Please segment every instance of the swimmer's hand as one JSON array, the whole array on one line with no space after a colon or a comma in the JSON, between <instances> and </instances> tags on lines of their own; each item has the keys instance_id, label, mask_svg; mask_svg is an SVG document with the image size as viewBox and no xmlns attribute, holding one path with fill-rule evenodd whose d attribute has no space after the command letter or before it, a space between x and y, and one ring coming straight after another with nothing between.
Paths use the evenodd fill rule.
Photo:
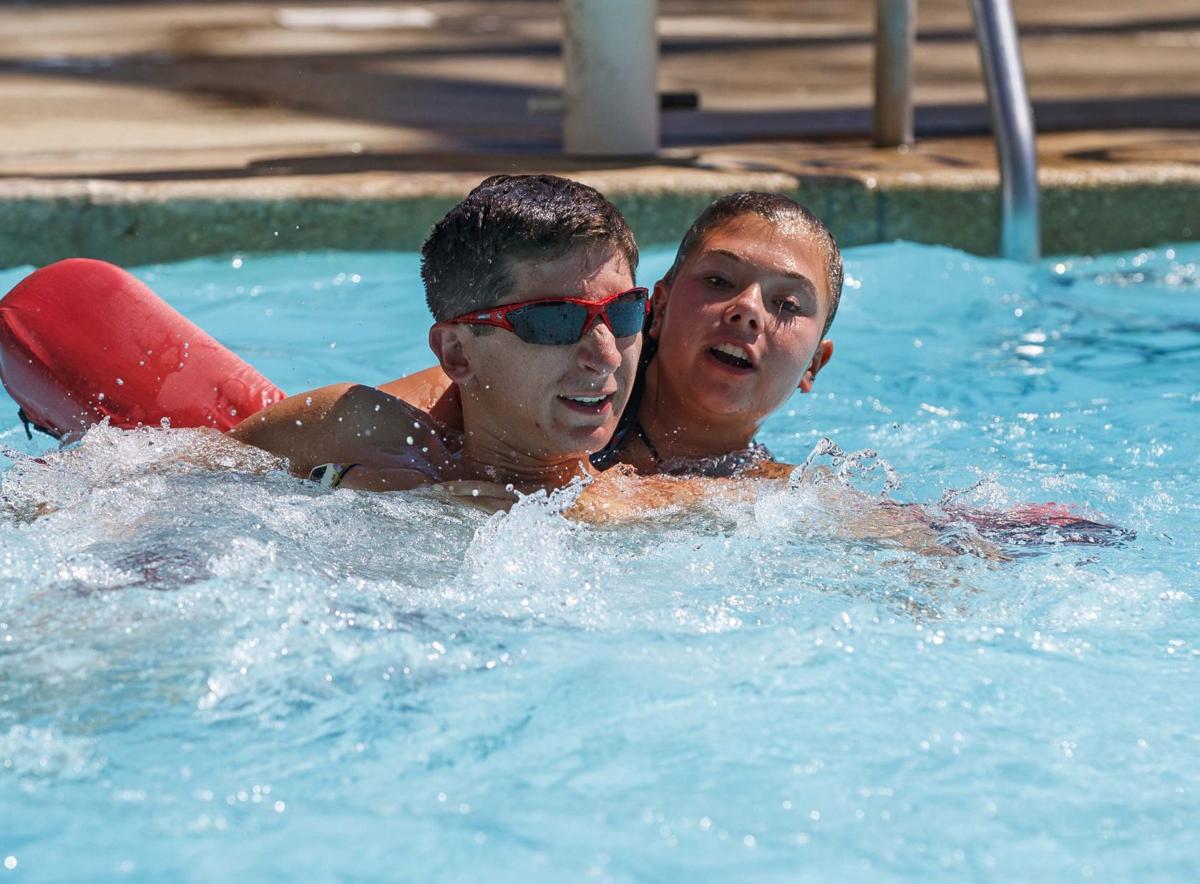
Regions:
<instances>
[{"instance_id":1,"label":"swimmer's hand","mask_svg":"<svg viewBox=\"0 0 1200 884\"><path fill-rule=\"evenodd\" d=\"M985 537L1020 546L1063 543L1110 546L1133 540L1136 536L1135 532L1117 525L1092 518L1069 505L1050 502L1021 504L1002 511L994 511L948 506L945 511L951 516L970 524Z\"/></svg>"}]
</instances>

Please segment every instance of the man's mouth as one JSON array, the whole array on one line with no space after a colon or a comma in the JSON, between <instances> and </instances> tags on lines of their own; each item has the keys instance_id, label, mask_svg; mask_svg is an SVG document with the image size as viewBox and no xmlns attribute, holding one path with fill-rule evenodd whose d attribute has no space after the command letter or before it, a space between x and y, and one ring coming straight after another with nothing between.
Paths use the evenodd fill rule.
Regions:
<instances>
[{"instance_id":1,"label":"man's mouth","mask_svg":"<svg viewBox=\"0 0 1200 884\"><path fill-rule=\"evenodd\" d=\"M573 410L585 413L594 414L599 413L610 407L614 394L606 395L564 395L557 397Z\"/></svg>"},{"instance_id":2,"label":"man's mouth","mask_svg":"<svg viewBox=\"0 0 1200 884\"><path fill-rule=\"evenodd\" d=\"M751 370L754 366L746 349L735 344L724 343L711 348L707 352L717 361L734 368L744 370Z\"/></svg>"}]
</instances>

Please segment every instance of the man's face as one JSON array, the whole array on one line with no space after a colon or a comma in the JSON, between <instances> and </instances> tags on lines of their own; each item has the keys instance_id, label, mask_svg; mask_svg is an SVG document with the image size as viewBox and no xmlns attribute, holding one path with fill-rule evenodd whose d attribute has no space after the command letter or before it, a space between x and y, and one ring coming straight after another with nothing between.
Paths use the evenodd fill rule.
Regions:
<instances>
[{"instance_id":1,"label":"man's face","mask_svg":"<svg viewBox=\"0 0 1200 884\"><path fill-rule=\"evenodd\" d=\"M467 432L481 439L495 439L517 456L552 461L599 451L609 440L630 395L641 347L641 334L616 339L599 318L577 343L568 345L527 344L510 331L498 329L477 336L461 325L463 350L470 365L470 377L461 384L464 401L464 420ZM630 289L635 284L624 257L612 249L580 247L553 261L519 263L512 268L513 288L511 294L493 306L544 298L571 297L595 300Z\"/></svg>"},{"instance_id":2,"label":"man's face","mask_svg":"<svg viewBox=\"0 0 1200 884\"><path fill-rule=\"evenodd\" d=\"M703 417L745 417L748 423L757 423L786 400L803 381L806 388L832 352L832 344L821 344L821 334L831 306L823 251L813 238L786 224L780 226L755 214L737 217L711 231L685 261L669 290L659 286L652 335L658 338L658 377Z\"/></svg>"}]
</instances>

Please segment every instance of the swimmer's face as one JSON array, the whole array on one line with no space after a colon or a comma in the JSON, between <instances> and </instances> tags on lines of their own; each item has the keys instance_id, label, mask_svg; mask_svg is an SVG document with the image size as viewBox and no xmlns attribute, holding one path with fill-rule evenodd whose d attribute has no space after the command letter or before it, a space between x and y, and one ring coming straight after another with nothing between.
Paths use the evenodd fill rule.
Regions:
<instances>
[{"instance_id":1,"label":"swimmer's face","mask_svg":"<svg viewBox=\"0 0 1200 884\"><path fill-rule=\"evenodd\" d=\"M433 335L452 336L457 351L448 354L435 345L447 373L462 387L466 429L479 440L493 440L517 456L551 461L595 452L608 443L631 392L641 346L641 334L616 338L604 323L597 320L575 345L546 345L526 343L509 330L491 329L477 335L464 325L435 324ZM623 255L603 247L581 247L553 261L519 263L512 268L513 291L495 306L542 298L571 297L595 300L630 289L635 283Z\"/></svg>"},{"instance_id":2,"label":"swimmer's face","mask_svg":"<svg viewBox=\"0 0 1200 884\"><path fill-rule=\"evenodd\" d=\"M669 289L660 282L655 291L655 317L650 334L658 339L657 374L661 384L696 413L698 419L743 420L755 427L771 412L785 402L798 387L807 392L832 353L832 342L820 339L832 304L821 245L792 224L777 224L752 213L735 218L709 232L684 262Z\"/></svg>"}]
</instances>

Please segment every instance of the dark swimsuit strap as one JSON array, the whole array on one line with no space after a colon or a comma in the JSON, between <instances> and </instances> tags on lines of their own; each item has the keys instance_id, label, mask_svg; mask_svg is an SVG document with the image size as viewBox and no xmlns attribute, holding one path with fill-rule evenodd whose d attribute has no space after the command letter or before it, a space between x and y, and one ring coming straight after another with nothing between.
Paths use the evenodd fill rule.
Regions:
<instances>
[{"instance_id":1,"label":"dark swimsuit strap","mask_svg":"<svg viewBox=\"0 0 1200 884\"><path fill-rule=\"evenodd\" d=\"M662 459L660 454L642 425L639 418L635 416L632 429L634 429L638 438L642 441L653 461L656 465L661 463Z\"/></svg>"}]
</instances>

